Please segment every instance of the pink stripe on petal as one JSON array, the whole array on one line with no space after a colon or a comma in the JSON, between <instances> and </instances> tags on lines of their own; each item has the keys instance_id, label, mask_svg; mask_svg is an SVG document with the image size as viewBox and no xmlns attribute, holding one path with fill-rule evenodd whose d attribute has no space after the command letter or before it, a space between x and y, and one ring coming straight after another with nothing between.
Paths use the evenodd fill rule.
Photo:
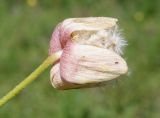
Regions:
<instances>
[{"instance_id":1,"label":"pink stripe on petal","mask_svg":"<svg viewBox=\"0 0 160 118\"><path fill-rule=\"evenodd\" d=\"M72 31L70 27L65 27L68 26L69 26L71 22L67 22L63 21L65 22L60 23L55 29L52 35L51 41L50 42L50 46L49 53L50 55L60 50L64 50L63 49L65 46L67 42L67 41L71 39L71 33Z\"/></svg>"},{"instance_id":2,"label":"pink stripe on petal","mask_svg":"<svg viewBox=\"0 0 160 118\"><path fill-rule=\"evenodd\" d=\"M73 80L76 73L78 66L77 68L78 64L78 61L76 56L74 55L73 54L74 49L75 45L72 41L68 41L66 47L64 48L62 56L60 60L60 66L61 64L60 69L61 75L66 81Z\"/></svg>"},{"instance_id":3,"label":"pink stripe on petal","mask_svg":"<svg viewBox=\"0 0 160 118\"><path fill-rule=\"evenodd\" d=\"M50 55L58 51L62 50L61 44L60 41L60 26L58 25L55 29L53 33L52 32L52 37L50 42L49 55Z\"/></svg>"}]
</instances>

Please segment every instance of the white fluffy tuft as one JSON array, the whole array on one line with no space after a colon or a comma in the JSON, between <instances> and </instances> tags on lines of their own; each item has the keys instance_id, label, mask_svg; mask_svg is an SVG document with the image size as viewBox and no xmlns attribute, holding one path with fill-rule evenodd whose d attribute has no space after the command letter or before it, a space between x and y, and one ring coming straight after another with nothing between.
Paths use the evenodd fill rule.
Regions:
<instances>
[{"instance_id":1,"label":"white fluffy tuft","mask_svg":"<svg viewBox=\"0 0 160 118\"><path fill-rule=\"evenodd\" d=\"M77 41L79 42L77 43L88 45L92 45L98 47L105 48L113 51L117 53L118 54L123 54L123 50L126 45L127 45L127 41L125 41L121 34L121 32L117 27L116 25L115 27L108 29L99 30L95 32L82 34L77 37L79 37Z\"/></svg>"},{"instance_id":2,"label":"white fluffy tuft","mask_svg":"<svg viewBox=\"0 0 160 118\"><path fill-rule=\"evenodd\" d=\"M101 30L94 34L89 38L89 41L93 42L91 43L97 46L109 49L119 54L123 54L123 50L126 45L127 45L127 41L125 41L121 34L120 30L116 27L108 30Z\"/></svg>"},{"instance_id":3,"label":"white fluffy tuft","mask_svg":"<svg viewBox=\"0 0 160 118\"><path fill-rule=\"evenodd\" d=\"M123 54L123 50L126 45L127 47L127 41L125 40L124 39L121 34L121 32L116 26L116 28L108 32L111 32L109 33L110 35L109 41L110 39L112 43L113 42L115 44L113 48L114 51L119 54Z\"/></svg>"}]
</instances>

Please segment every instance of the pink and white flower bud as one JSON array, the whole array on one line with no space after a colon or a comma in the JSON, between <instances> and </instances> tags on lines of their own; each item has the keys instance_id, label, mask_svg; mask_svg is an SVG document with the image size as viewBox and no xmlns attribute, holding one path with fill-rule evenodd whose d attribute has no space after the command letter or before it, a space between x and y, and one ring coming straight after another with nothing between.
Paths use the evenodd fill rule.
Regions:
<instances>
[{"instance_id":1,"label":"pink and white flower bud","mask_svg":"<svg viewBox=\"0 0 160 118\"><path fill-rule=\"evenodd\" d=\"M58 25L52 35L52 40L51 38L49 53L50 55L56 52L61 50L63 51L62 55L60 59L52 68L50 74L51 82L54 87L58 89L67 89L87 87L97 86L107 81L115 78L121 75L126 73L128 69L127 65L124 59L119 55L122 54L122 47L127 44L120 35L118 31L117 24L116 26L117 19L104 17L91 17L87 18L73 18L67 19Z\"/></svg>"}]
</instances>

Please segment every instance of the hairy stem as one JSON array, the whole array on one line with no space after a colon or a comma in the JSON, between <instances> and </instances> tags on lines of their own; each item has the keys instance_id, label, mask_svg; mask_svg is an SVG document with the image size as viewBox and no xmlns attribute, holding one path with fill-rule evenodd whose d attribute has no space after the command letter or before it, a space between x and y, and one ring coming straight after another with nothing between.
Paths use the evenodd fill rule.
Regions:
<instances>
[{"instance_id":1,"label":"hairy stem","mask_svg":"<svg viewBox=\"0 0 160 118\"><path fill-rule=\"evenodd\" d=\"M62 52L60 51L58 52L57 52L54 54L46 58L42 64L34 71L27 77L10 91L4 96L0 99L0 107L1 107L11 99L19 93L25 88L32 82L42 73L51 65L57 61L60 57Z\"/></svg>"}]
</instances>

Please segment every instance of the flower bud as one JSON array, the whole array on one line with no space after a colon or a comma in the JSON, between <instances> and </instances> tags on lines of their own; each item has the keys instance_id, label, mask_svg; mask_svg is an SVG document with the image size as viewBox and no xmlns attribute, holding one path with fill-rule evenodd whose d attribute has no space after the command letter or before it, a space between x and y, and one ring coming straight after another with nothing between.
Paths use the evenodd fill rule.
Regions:
<instances>
[{"instance_id":1,"label":"flower bud","mask_svg":"<svg viewBox=\"0 0 160 118\"><path fill-rule=\"evenodd\" d=\"M60 50L63 50L62 56L58 62L52 67L50 75L52 85L58 89L67 89L76 88L89 87L98 86L109 80L113 79L121 75L126 73L128 69L127 65L124 59L119 55L122 54L122 47L127 44L120 35L116 23L118 19L103 17L91 17L87 18L72 18L65 20L57 26L55 30L52 35L52 38L50 44L50 48L49 53L50 55Z\"/></svg>"}]
</instances>

